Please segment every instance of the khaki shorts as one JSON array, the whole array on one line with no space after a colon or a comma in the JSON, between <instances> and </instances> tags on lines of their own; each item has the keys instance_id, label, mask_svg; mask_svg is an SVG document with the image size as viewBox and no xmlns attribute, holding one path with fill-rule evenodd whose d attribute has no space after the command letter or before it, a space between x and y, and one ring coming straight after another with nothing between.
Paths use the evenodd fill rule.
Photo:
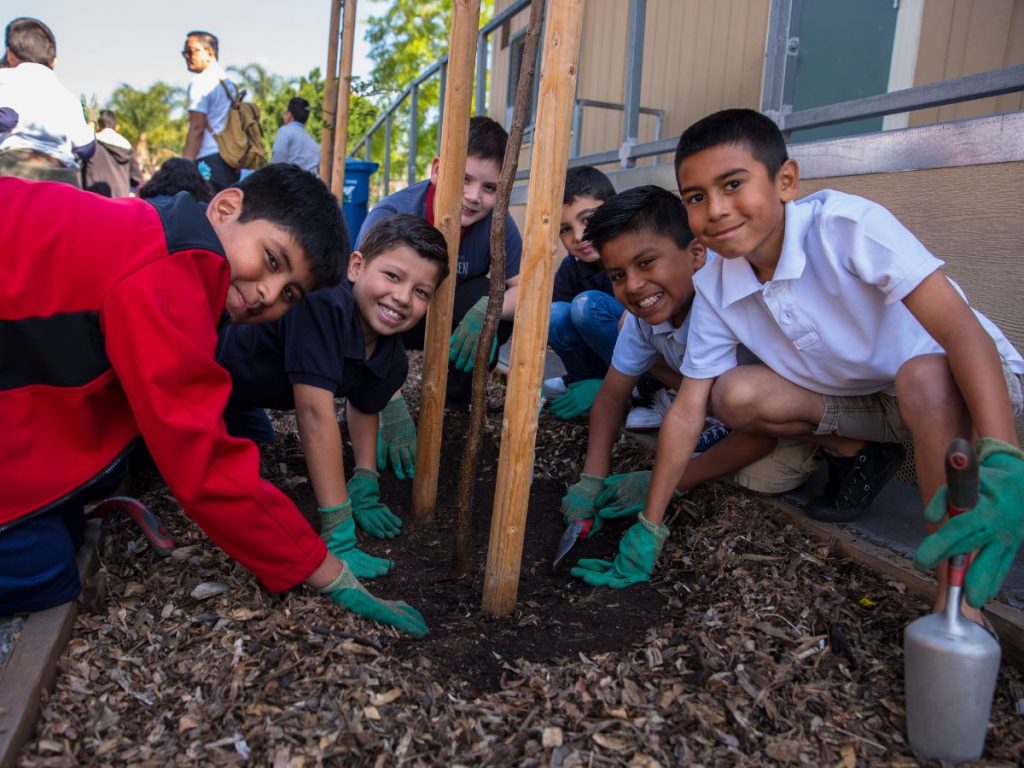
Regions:
<instances>
[{"instance_id":1,"label":"khaki shorts","mask_svg":"<svg viewBox=\"0 0 1024 768\"><path fill-rule=\"evenodd\" d=\"M731 479L739 485L755 493L778 495L791 490L802 484L816 469L818 465L816 446L794 440L780 439L771 453L733 474Z\"/></svg>"},{"instance_id":2,"label":"khaki shorts","mask_svg":"<svg viewBox=\"0 0 1024 768\"><path fill-rule=\"evenodd\" d=\"M895 395L883 393L861 396L836 396L824 395L824 413L814 435L834 435L876 442L907 442L911 440L911 436L899 413L898 401ZM1010 370L1004 360L1002 367L1014 417L1019 416L1024 410L1024 374L1017 374Z\"/></svg>"}]
</instances>

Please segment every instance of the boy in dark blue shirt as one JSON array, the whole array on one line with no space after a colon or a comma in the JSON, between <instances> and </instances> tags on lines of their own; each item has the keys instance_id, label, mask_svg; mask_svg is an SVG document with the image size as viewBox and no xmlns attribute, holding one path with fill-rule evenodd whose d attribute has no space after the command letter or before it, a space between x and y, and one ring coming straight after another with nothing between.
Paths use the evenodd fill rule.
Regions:
<instances>
[{"instance_id":1,"label":"boy in dark blue shirt","mask_svg":"<svg viewBox=\"0 0 1024 768\"><path fill-rule=\"evenodd\" d=\"M321 513L321 534L334 554L348 563L357 578L371 578L386 574L393 563L364 553L356 548L355 524L376 537L391 538L398 534L402 521L380 501L376 452L378 414L404 382L409 366L399 334L421 321L435 290L448 273L447 246L440 232L420 217L396 213L379 221L363 238L360 250L351 253L346 282L337 287L314 292L299 308L275 323L227 328L220 338L217 359L232 375L233 389L225 416L230 432L259 439L273 438L273 430L262 408L294 409L311 482ZM356 470L345 485L342 439L333 398L344 396ZM262 423L262 428L252 426L254 414Z\"/></svg>"},{"instance_id":2,"label":"boy in dark blue shirt","mask_svg":"<svg viewBox=\"0 0 1024 768\"><path fill-rule=\"evenodd\" d=\"M487 116L475 116L470 120L465 174L460 215L461 228L453 310L446 406L466 410L470 400L474 357L486 310L491 259L490 241L493 213L508 137L502 126ZM399 390L381 415L380 468L389 460L396 476L402 479L415 476L415 426ZM382 218L398 212L414 214L434 224L434 196L440 172L439 157L432 160L430 178L395 192L380 200L364 220L356 239L357 248L374 224ZM510 338L517 299L522 240L514 220L506 215L506 237L505 293L491 363L495 362L495 349ZM401 335L406 349L423 349L426 322L419 322Z\"/></svg>"}]
</instances>

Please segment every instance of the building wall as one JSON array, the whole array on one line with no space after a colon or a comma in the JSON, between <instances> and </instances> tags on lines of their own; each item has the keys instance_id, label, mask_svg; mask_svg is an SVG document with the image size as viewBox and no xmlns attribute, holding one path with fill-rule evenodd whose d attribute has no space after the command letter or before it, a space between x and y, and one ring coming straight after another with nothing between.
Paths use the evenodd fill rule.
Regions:
<instances>
[{"instance_id":1,"label":"building wall","mask_svg":"<svg viewBox=\"0 0 1024 768\"><path fill-rule=\"evenodd\" d=\"M664 137L677 135L696 119L724 107L759 107L770 0L648 0L640 105L666 110ZM903 88L1024 63L1024 0L904 0L900 11L911 18L899 28L893 63L897 75L890 88ZM588 0L584 15L578 97L622 104L624 98L629 0ZM1024 109L1024 94L1018 93L914 112L906 119L887 119L888 127L915 126ZM581 154L617 149L622 140L622 112L588 108L584 111ZM500 32L492 45L492 93L489 112L496 118L504 120L507 71L507 48L502 48ZM654 117L641 115L640 142L654 140ZM523 12L509 24L509 33L525 26L528 14ZM905 62L908 46L916 49L916 61ZM508 6L511 0L495 0L496 12Z\"/></svg>"}]
</instances>

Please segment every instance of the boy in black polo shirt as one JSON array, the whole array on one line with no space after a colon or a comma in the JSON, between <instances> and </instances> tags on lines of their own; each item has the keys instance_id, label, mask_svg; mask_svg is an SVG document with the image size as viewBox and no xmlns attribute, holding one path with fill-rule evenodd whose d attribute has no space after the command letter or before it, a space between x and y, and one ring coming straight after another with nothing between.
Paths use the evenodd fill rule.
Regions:
<instances>
[{"instance_id":1,"label":"boy in black polo shirt","mask_svg":"<svg viewBox=\"0 0 1024 768\"><path fill-rule=\"evenodd\" d=\"M402 521L380 501L376 452L379 413L406 378L408 364L400 334L422 320L435 290L448 273L447 245L441 233L421 217L398 213L378 222L364 237L360 249L350 256L346 281L339 287L317 291L279 322L226 328L221 336L217 357L233 378L233 391L224 417L231 433L261 441L273 439L273 429L263 408L295 409L300 441L321 515L321 536L335 555L346 562L359 579L386 575L393 562L371 556L356 548L355 524L379 539L397 536ZM345 483L342 439L333 398L345 396L355 467L352 479Z\"/></svg>"}]
</instances>

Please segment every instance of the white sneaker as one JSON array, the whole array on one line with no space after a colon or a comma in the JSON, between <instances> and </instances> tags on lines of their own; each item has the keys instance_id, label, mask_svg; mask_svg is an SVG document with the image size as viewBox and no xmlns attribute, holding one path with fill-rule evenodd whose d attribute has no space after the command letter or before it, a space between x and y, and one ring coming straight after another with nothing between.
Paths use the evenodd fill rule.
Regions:
<instances>
[{"instance_id":1,"label":"white sneaker","mask_svg":"<svg viewBox=\"0 0 1024 768\"><path fill-rule=\"evenodd\" d=\"M545 397L549 399L559 396L566 393L568 388L565 378L560 376L544 380L542 387L542 392Z\"/></svg>"},{"instance_id":2,"label":"white sneaker","mask_svg":"<svg viewBox=\"0 0 1024 768\"><path fill-rule=\"evenodd\" d=\"M654 393L649 402L632 408L627 415L625 429L636 432L650 432L657 431L660 427L666 412L673 402L675 393L665 389L659 389Z\"/></svg>"}]
</instances>

